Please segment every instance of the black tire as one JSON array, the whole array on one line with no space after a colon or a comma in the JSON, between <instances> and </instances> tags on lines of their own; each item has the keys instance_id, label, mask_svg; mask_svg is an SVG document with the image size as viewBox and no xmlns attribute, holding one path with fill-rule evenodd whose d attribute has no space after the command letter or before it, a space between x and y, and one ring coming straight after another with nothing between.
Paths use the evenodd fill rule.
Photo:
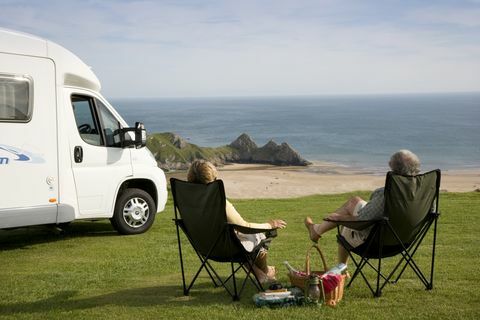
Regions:
<instances>
[{"instance_id":1,"label":"black tire","mask_svg":"<svg viewBox=\"0 0 480 320\"><path fill-rule=\"evenodd\" d=\"M124 190L124 191L117 200L115 207L113 216L110 220L113 227L121 234L127 235L144 233L146 231L151 227L154 221L156 213L156 208L155 203L150 195L141 189L132 188Z\"/></svg>"}]
</instances>

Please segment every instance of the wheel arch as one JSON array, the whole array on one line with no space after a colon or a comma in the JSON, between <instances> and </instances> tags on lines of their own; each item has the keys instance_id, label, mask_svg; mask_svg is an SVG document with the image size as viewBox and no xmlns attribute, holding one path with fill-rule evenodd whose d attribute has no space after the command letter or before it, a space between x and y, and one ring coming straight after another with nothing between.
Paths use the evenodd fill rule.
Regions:
<instances>
[{"instance_id":1,"label":"wheel arch","mask_svg":"<svg viewBox=\"0 0 480 320\"><path fill-rule=\"evenodd\" d=\"M158 205L158 194L157 189L154 182L148 179L138 178L134 178L136 179L130 179L123 182L120 186L115 200L115 204L116 204L118 200L126 189L133 188L141 189L142 190L146 192L151 196L154 201L157 211Z\"/></svg>"}]
</instances>

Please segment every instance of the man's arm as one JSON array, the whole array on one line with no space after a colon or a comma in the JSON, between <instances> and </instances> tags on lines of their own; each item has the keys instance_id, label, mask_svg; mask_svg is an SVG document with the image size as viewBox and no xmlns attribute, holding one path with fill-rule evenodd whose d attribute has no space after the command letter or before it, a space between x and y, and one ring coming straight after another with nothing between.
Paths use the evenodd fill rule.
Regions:
<instances>
[{"instance_id":1,"label":"man's arm","mask_svg":"<svg viewBox=\"0 0 480 320\"><path fill-rule=\"evenodd\" d=\"M358 215L358 220L374 220L380 218L384 215L384 188L379 188L374 191L371 196L370 200L363 208L359 210Z\"/></svg>"}]
</instances>

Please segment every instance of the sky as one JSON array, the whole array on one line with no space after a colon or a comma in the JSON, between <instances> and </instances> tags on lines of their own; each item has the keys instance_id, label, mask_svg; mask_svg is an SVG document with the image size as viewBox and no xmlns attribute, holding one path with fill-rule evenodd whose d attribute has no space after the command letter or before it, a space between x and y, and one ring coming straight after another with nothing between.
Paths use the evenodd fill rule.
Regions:
<instances>
[{"instance_id":1,"label":"sky","mask_svg":"<svg viewBox=\"0 0 480 320\"><path fill-rule=\"evenodd\" d=\"M0 27L30 33L58 43L73 52L92 68L102 83L102 94L112 98L315 95L411 93L424 92L463 92L480 91L480 0L441 0L437 1L385 0L253 0L229 1L201 0L153 1L105 0L58 1L46 0L0 0Z\"/></svg>"}]
</instances>

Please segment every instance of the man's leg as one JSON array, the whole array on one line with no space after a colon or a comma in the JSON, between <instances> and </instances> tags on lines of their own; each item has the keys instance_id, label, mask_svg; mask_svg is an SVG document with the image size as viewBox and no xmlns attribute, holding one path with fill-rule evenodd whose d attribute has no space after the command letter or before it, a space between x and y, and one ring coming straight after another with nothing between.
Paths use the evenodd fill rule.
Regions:
<instances>
[{"instance_id":1,"label":"man's leg","mask_svg":"<svg viewBox=\"0 0 480 320\"><path fill-rule=\"evenodd\" d=\"M354 217L355 209L359 203L365 201L361 198L357 196L351 198L340 207L335 212L328 215L328 218L333 219L337 219L341 220L350 219ZM319 224L314 224L310 217L305 218L305 224L309 232L311 240L316 242L321 235L330 230L335 228L337 224L327 221L323 221Z\"/></svg>"},{"instance_id":2,"label":"man's leg","mask_svg":"<svg viewBox=\"0 0 480 320\"><path fill-rule=\"evenodd\" d=\"M340 244L338 244L338 262L341 263L347 264L347 263L349 256L348 251Z\"/></svg>"},{"instance_id":3,"label":"man's leg","mask_svg":"<svg viewBox=\"0 0 480 320\"><path fill-rule=\"evenodd\" d=\"M360 201L364 201L363 199L357 196L353 196L355 197L352 197L339 208L338 209L334 211L334 214L339 217L342 216L353 216L355 208Z\"/></svg>"}]
</instances>

